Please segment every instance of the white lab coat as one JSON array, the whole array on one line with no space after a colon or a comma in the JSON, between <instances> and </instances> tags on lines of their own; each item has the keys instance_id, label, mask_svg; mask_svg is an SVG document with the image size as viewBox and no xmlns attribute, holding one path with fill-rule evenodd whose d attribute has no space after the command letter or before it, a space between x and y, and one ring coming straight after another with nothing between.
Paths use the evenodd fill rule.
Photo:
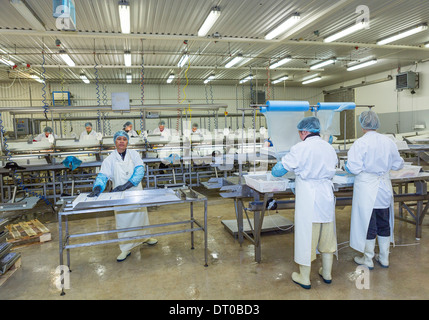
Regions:
<instances>
[{"instance_id":1,"label":"white lab coat","mask_svg":"<svg viewBox=\"0 0 429 320\"><path fill-rule=\"evenodd\" d=\"M335 150L330 144L323 140L318 136L312 136L298 143L291 148L289 153L284 156L281 162L286 170L295 172L296 177L295 182L295 205L294 258L295 262L301 265L311 266L312 223L320 223L335 222L335 202L332 179L336 173L337 158Z\"/></svg>"},{"instance_id":2,"label":"white lab coat","mask_svg":"<svg viewBox=\"0 0 429 320\"><path fill-rule=\"evenodd\" d=\"M58 137L57 135L53 134L49 134L48 137L46 137L44 132L42 133L41 133L32 140L39 141L45 141L52 140L53 142L52 138L53 138L57 139Z\"/></svg>"},{"instance_id":3,"label":"white lab coat","mask_svg":"<svg viewBox=\"0 0 429 320\"><path fill-rule=\"evenodd\" d=\"M126 133L130 136L128 137L137 137L139 136L137 132L134 130L130 130Z\"/></svg>"},{"instance_id":4,"label":"white lab coat","mask_svg":"<svg viewBox=\"0 0 429 320\"><path fill-rule=\"evenodd\" d=\"M88 134L86 130L82 132L79 139L80 141L90 139L96 139L97 137L97 132L93 130Z\"/></svg>"},{"instance_id":5,"label":"white lab coat","mask_svg":"<svg viewBox=\"0 0 429 320\"><path fill-rule=\"evenodd\" d=\"M374 208L389 208L391 242L394 243L394 215L393 192L389 174L390 170L400 170L404 164L404 160L401 158L396 145L391 139L374 131L369 131L360 138L356 140L348 152L347 163L348 170L355 175L351 217L350 246L354 249L360 252L364 252L366 237L371 216Z\"/></svg>"},{"instance_id":6,"label":"white lab coat","mask_svg":"<svg viewBox=\"0 0 429 320\"><path fill-rule=\"evenodd\" d=\"M159 128L155 128L153 131L153 134L161 134L161 136L166 137L168 137L172 135L171 130L165 127L164 126L164 130L161 132Z\"/></svg>"},{"instance_id":7,"label":"white lab coat","mask_svg":"<svg viewBox=\"0 0 429 320\"><path fill-rule=\"evenodd\" d=\"M121 157L117 150L113 151L102 163L100 173L102 173L112 180L113 184L113 188L126 183L132 175L135 167L139 165L144 165L142 160L137 151L131 149L127 149L124 161ZM149 225L149 220L146 207L141 209L123 210L115 209L116 227L118 229L136 227ZM124 242L119 244L121 252L129 251L143 242L140 241L138 242ZM118 238L137 236L147 234L146 230L138 230L140 231L122 232L118 233ZM127 190L142 190L141 182L138 185Z\"/></svg>"}]
</instances>

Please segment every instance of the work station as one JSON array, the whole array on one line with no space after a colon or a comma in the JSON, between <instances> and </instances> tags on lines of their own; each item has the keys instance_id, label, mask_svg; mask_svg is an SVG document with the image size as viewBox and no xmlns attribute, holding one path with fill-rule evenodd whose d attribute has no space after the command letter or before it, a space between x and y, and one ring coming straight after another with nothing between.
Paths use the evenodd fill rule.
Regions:
<instances>
[{"instance_id":1,"label":"work station","mask_svg":"<svg viewBox=\"0 0 429 320\"><path fill-rule=\"evenodd\" d=\"M190 0L186 1L124 0L0 0L0 300L9 300L313 300L428 300L429 290L420 284L429 280L424 268L429 262L428 196L429 166L429 29L429 5L422 1L320 1Z\"/></svg>"}]
</instances>

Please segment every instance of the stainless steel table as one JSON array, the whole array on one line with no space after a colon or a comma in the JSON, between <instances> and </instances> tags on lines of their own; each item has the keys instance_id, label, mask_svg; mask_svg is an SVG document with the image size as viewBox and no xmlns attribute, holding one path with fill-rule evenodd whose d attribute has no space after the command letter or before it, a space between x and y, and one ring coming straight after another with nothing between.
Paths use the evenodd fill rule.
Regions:
<instances>
[{"instance_id":1,"label":"stainless steel table","mask_svg":"<svg viewBox=\"0 0 429 320\"><path fill-rule=\"evenodd\" d=\"M189 188L179 188L177 189L155 189L147 190L125 191L121 193L102 193L103 198L98 201L94 198L86 197L87 193L79 195L80 198L70 198L65 201L58 213L59 239L59 258L60 266L64 266L64 251L67 250L67 265L69 273L70 271L70 249L119 242L127 241L180 233L191 233L191 249L194 249L194 231L204 231L204 266L208 267L207 240L207 209L208 201L205 196ZM69 227L68 216L80 214L88 215L99 212L112 211L119 207L121 210L128 209L138 209L143 207L168 205L181 203L190 203L190 219L186 220L138 227L97 231L86 233L72 234ZM103 240L72 244L69 240L80 238L85 238L90 236L148 229L153 229L168 226L178 226L180 225L190 225L190 227L183 229L183 228L165 232L161 232L123 238ZM204 202L204 219L203 223L196 220L194 216L194 202ZM61 295L65 295L64 288L64 268L61 268ZM109 200L109 194L114 199Z\"/></svg>"}]
</instances>

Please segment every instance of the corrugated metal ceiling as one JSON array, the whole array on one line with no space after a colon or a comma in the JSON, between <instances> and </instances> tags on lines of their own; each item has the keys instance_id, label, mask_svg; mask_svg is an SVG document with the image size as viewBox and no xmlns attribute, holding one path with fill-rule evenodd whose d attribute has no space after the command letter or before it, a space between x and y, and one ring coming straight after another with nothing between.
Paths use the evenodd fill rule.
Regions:
<instances>
[{"instance_id":1,"label":"corrugated metal ceiling","mask_svg":"<svg viewBox=\"0 0 429 320\"><path fill-rule=\"evenodd\" d=\"M375 45L378 39L415 25L429 22L429 2L419 0L324 0L233 0L129 0L131 8L131 35L121 34L117 0L75 0L77 31L59 31L53 16L53 0L31 0L26 2L45 26L45 30L33 30L31 24L11 5L10 0L0 0L0 48L8 54L1 55L19 64L16 70L0 63L0 82L15 78L17 72L42 74L42 65L46 70L46 80L53 82L80 82L79 74L85 73L92 82L95 78L94 65L98 65L100 81L123 84L126 73L132 73L134 81L139 81L143 62L146 83L163 83L170 73L180 74L183 80L187 66L179 70L177 63L185 49L191 54L189 70L186 75L191 83L200 84L209 74L216 74L215 84L237 84L240 79L251 73L262 83L287 74L290 78L289 85L301 85L302 78L311 74L319 74L323 79L314 86L325 86L381 71L408 65L429 58L429 49L420 47L429 40L429 30L384 46ZM354 23L363 14L355 9L366 5L369 11L370 27L328 44L323 43L323 38ZM302 16L299 24L276 39L268 41L263 38L265 34L295 12ZM196 33L213 6L219 6L221 15L207 37L198 37ZM368 68L352 72L345 72L346 65L368 57L378 58L378 63ZM223 65L239 52L248 59L237 68L225 69ZM319 71L309 71L309 66L331 57L336 57L338 62ZM294 60L275 70L268 70L268 65L289 54ZM76 63L76 67L68 67L58 55L59 49L65 49ZM123 54L126 49L132 52L132 67L125 67ZM31 71L21 64L31 64ZM57 39L61 41L59 48L55 43Z\"/></svg>"}]
</instances>

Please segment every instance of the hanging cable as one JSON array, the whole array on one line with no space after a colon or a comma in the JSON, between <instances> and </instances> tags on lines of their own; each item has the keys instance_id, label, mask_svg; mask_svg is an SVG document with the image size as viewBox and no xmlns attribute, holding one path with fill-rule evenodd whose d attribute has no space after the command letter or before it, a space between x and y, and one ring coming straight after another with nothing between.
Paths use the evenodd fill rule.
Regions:
<instances>
[{"instance_id":1,"label":"hanging cable","mask_svg":"<svg viewBox=\"0 0 429 320\"><path fill-rule=\"evenodd\" d=\"M45 61L44 50L42 50L42 66L41 64L42 70L42 77L43 81L42 94L43 100L42 98L44 114L46 121L48 121L47 113L48 111L48 106L46 100L46 76Z\"/></svg>"},{"instance_id":2,"label":"hanging cable","mask_svg":"<svg viewBox=\"0 0 429 320\"><path fill-rule=\"evenodd\" d=\"M267 72L267 99L265 100L270 100L271 91L271 87L270 84L271 86L270 75L270 60L269 58L268 64L266 68ZM265 103L265 101L261 102L258 103Z\"/></svg>"},{"instance_id":3,"label":"hanging cable","mask_svg":"<svg viewBox=\"0 0 429 320\"><path fill-rule=\"evenodd\" d=\"M143 133L144 129L144 124L143 120L144 116L144 112L143 108L144 104L144 87L145 73L144 60L143 43L143 39L142 41L142 53L141 72L141 79L140 83L141 89L141 104L142 108L140 110L140 121L141 133Z\"/></svg>"},{"instance_id":4,"label":"hanging cable","mask_svg":"<svg viewBox=\"0 0 429 320\"><path fill-rule=\"evenodd\" d=\"M97 102L97 106L100 107L100 94L99 83L99 79L98 68L97 70L98 65L96 60L95 51L94 54L94 61L95 65L94 66L96 82L96 90ZM97 113L98 116L97 121L97 131L101 131L101 119L100 108L98 108Z\"/></svg>"}]
</instances>

